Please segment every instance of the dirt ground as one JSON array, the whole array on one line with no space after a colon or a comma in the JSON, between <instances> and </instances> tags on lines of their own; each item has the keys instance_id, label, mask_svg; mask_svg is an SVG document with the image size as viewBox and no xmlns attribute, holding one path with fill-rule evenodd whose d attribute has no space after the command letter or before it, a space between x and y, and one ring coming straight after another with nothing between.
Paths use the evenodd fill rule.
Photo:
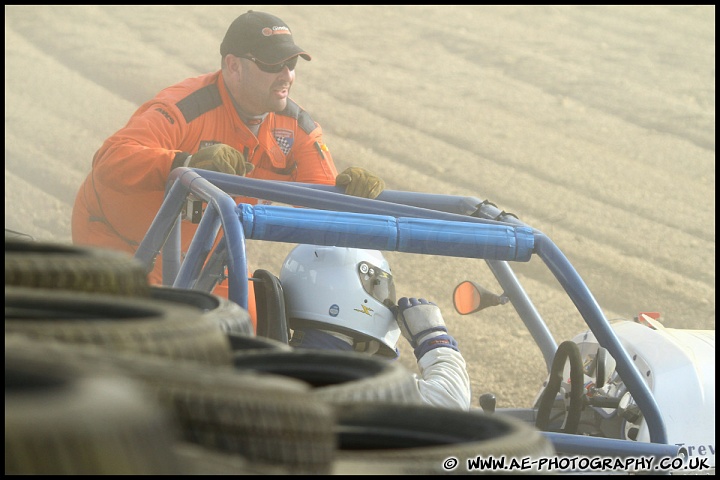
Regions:
<instances>
[{"instance_id":1,"label":"dirt ground","mask_svg":"<svg viewBox=\"0 0 720 480\"><path fill-rule=\"evenodd\" d=\"M389 189L448 194L489 200L548 236L572 262L609 319L631 318L641 311L660 311L667 327L715 329L715 6L336 6L5 6L5 226L44 240L70 242L70 217L75 194L103 140L123 125L138 106L168 84L220 68L219 44L231 20L250 8L277 14L291 26L297 43L313 55L313 61L300 63L291 96L324 127L326 141L340 170L355 163L382 174ZM469 278L501 293L484 261L388 252L400 296L423 296L439 303L467 361L474 395L494 391L500 407L528 406L546 376L543 359L520 319L509 304L462 318L452 308L451 294L456 283ZM514 269L559 343L586 328L578 312L538 259ZM291 245L249 242L252 265L276 272ZM412 354L403 343L403 362L412 367Z\"/></svg>"}]
</instances>

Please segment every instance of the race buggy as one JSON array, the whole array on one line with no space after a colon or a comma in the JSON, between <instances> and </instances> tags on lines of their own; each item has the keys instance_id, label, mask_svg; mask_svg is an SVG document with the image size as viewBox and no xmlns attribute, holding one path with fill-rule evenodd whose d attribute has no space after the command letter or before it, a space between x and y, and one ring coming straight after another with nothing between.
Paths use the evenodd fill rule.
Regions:
<instances>
[{"instance_id":1,"label":"race buggy","mask_svg":"<svg viewBox=\"0 0 720 480\"><path fill-rule=\"evenodd\" d=\"M496 408L492 395L480 396L482 410L510 415L536 427L550 439L558 455L613 458L648 457L673 460L661 466L662 472L683 473L715 473L715 330L683 330L664 327L652 313L642 313L632 320L609 322L577 271L550 238L489 202L470 197L386 190L375 200L346 196L338 187L260 180L180 167L171 174L164 202L135 256L150 270L159 252L163 259L163 283L172 287L211 291L221 279L227 278L229 299L248 308L248 263L245 240L340 246L484 260L503 291L498 295L470 280L456 286L453 301L459 314L469 314L494 305L512 305L542 353L549 376L528 408ZM511 264L530 260L538 257L569 296L588 328L558 345L515 274ZM287 325L272 325L273 318L258 319L258 333L287 342ZM179 248L182 218L200 224L184 258ZM233 197L250 197L265 200L257 205L234 202Z\"/></svg>"}]
</instances>

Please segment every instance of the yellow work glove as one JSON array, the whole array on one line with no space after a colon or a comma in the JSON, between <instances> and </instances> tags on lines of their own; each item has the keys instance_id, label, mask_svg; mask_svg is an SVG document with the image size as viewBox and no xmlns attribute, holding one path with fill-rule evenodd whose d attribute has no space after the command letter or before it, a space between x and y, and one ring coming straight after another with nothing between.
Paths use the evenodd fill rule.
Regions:
<instances>
[{"instance_id":1,"label":"yellow work glove","mask_svg":"<svg viewBox=\"0 0 720 480\"><path fill-rule=\"evenodd\" d=\"M346 186L345 190L345 194L366 198L374 199L385 189L385 184L383 180L372 173L359 167L349 167L336 177L336 186Z\"/></svg>"},{"instance_id":2,"label":"yellow work glove","mask_svg":"<svg viewBox=\"0 0 720 480\"><path fill-rule=\"evenodd\" d=\"M230 146L225 144L216 144L201 149L196 153L187 158L185 166L192 168L196 168L244 176L253 170L254 165L246 161L244 156L241 152Z\"/></svg>"}]
</instances>

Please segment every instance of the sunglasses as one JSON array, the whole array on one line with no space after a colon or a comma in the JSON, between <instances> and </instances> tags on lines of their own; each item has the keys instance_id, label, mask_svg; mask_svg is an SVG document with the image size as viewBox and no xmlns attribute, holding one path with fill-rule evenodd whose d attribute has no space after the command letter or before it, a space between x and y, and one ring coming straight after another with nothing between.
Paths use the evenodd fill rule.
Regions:
<instances>
[{"instance_id":1,"label":"sunglasses","mask_svg":"<svg viewBox=\"0 0 720 480\"><path fill-rule=\"evenodd\" d=\"M272 65L261 62L255 58L250 56L242 56L239 58L244 58L250 60L255 63L260 70L267 73L278 73L282 71L285 66L291 71L295 70L298 60L298 56L293 57L279 64L274 64Z\"/></svg>"}]
</instances>

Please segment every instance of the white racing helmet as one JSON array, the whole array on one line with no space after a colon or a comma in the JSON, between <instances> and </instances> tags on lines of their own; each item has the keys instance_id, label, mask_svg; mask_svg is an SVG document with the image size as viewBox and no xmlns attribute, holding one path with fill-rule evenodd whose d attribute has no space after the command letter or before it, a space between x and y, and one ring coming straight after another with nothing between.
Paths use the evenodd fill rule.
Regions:
<instances>
[{"instance_id":1,"label":"white racing helmet","mask_svg":"<svg viewBox=\"0 0 720 480\"><path fill-rule=\"evenodd\" d=\"M355 341L354 350L369 351L377 350L377 355L397 358L396 346L401 334L391 307L396 305L395 288L389 264L380 251L330 246L298 245L288 255L284 262L279 276L284 292L289 327L293 329L314 329L331 331L352 337ZM374 343L375 348L367 346Z\"/></svg>"}]
</instances>

